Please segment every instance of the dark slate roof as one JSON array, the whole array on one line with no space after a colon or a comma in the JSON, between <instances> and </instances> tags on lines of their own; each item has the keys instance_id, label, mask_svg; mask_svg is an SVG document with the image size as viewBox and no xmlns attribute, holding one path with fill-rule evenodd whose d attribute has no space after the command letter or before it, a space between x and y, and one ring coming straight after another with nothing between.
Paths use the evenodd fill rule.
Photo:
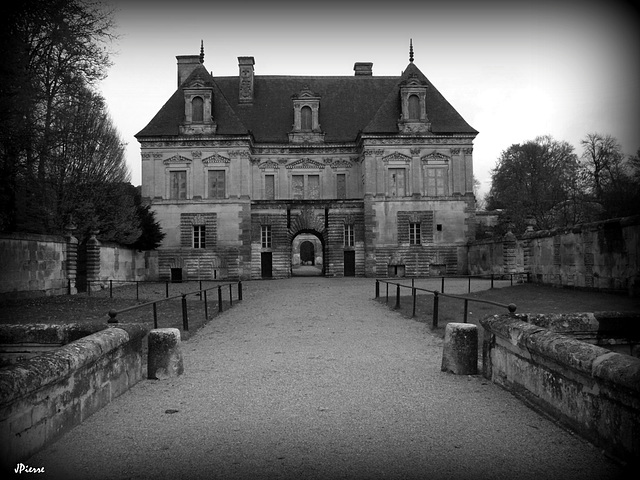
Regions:
<instances>
[{"instance_id":1,"label":"dark slate roof","mask_svg":"<svg viewBox=\"0 0 640 480\"><path fill-rule=\"evenodd\" d=\"M185 82L187 84L197 76L213 89L213 115L216 122L218 135L239 135L251 133L257 143L286 143L293 124L293 109L292 96L307 88L320 97L319 121L321 129L325 134L325 142L354 142L359 132L384 134L398 133L397 122L400 117L400 84L412 74L427 85L427 114L432 126L432 132L438 134L460 133L469 135L477 133L445 99L414 64L410 64L400 77L363 76L254 76L254 99L252 104L239 104L239 77L211 77L202 64L198 66ZM176 136L184 116L184 99L182 90L178 89L145 128L138 133L135 137Z\"/></svg>"}]
</instances>

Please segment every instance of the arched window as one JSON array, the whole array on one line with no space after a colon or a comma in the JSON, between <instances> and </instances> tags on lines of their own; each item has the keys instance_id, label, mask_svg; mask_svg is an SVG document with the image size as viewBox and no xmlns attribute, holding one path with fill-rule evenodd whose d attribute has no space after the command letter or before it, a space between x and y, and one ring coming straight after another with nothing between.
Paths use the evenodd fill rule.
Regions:
<instances>
[{"instance_id":1,"label":"arched window","mask_svg":"<svg viewBox=\"0 0 640 480\"><path fill-rule=\"evenodd\" d=\"M408 106L409 120L420 120L420 101L418 95L410 95L408 98Z\"/></svg>"},{"instance_id":2,"label":"arched window","mask_svg":"<svg viewBox=\"0 0 640 480\"><path fill-rule=\"evenodd\" d=\"M301 109L301 131L312 131L312 109L308 106L303 106Z\"/></svg>"},{"instance_id":3,"label":"arched window","mask_svg":"<svg viewBox=\"0 0 640 480\"><path fill-rule=\"evenodd\" d=\"M192 122L203 122L204 112L204 103L201 97L196 96L192 100Z\"/></svg>"}]
</instances>

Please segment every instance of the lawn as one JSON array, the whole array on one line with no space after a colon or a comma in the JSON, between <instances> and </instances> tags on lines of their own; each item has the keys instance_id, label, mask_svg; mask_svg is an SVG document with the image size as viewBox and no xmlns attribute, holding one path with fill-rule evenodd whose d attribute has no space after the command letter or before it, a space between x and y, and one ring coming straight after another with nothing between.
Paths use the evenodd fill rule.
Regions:
<instances>
[{"instance_id":1,"label":"lawn","mask_svg":"<svg viewBox=\"0 0 640 480\"><path fill-rule=\"evenodd\" d=\"M0 303L0 324L16 324L39 323L57 324L80 323L108 324L109 317L108 312L112 310L119 310L157 300L182 294L187 294L200 290L199 282L186 282L178 284L152 283L142 283L137 287L133 284L115 287L111 290L107 287L98 291L94 291L89 295L85 293L74 295L46 296L8 301ZM207 319L205 319L204 301L197 295L187 295L187 316L189 333L193 333L218 314L218 295L217 288L207 291ZM178 328L183 331L183 321L181 297L166 300L157 304L158 328ZM118 314L118 321L124 323L144 323L153 329L153 306L147 305L140 308ZM223 284L223 311L229 308L229 287ZM219 283L212 282L203 282L202 288L216 287ZM233 287L233 301L237 301L237 289Z\"/></svg>"},{"instance_id":2,"label":"lawn","mask_svg":"<svg viewBox=\"0 0 640 480\"><path fill-rule=\"evenodd\" d=\"M512 286L462 294L465 298L487 300L504 304L515 304L517 308L516 313L559 313L609 311L629 311L640 312L640 298L620 295L554 287L537 284L520 284ZM464 314L464 301L440 295L438 305L438 327L432 330L436 335L444 336L446 324L450 322L463 322ZM468 322L479 326L479 320L489 315L507 313L507 309L497 306L469 301L468 310ZM433 313L433 295L420 291L416 298L416 313L414 319L432 325ZM413 312L413 301L410 289L404 287L401 291L399 312L410 318ZM396 289L390 289L388 303L385 292L381 292L379 302L388 304L389 308L396 308Z\"/></svg>"}]
</instances>

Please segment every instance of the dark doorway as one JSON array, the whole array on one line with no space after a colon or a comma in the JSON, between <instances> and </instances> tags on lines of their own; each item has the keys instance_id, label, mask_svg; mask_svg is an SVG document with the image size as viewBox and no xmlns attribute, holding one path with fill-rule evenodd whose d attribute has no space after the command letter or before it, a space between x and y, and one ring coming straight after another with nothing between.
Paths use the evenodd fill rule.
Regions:
<instances>
[{"instance_id":1,"label":"dark doorway","mask_svg":"<svg viewBox=\"0 0 640 480\"><path fill-rule=\"evenodd\" d=\"M261 252L261 274L262 278L272 278L272 252Z\"/></svg>"},{"instance_id":2,"label":"dark doorway","mask_svg":"<svg viewBox=\"0 0 640 480\"><path fill-rule=\"evenodd\" d=\"M344 251L344 276L355 276L355 251L351 250L346 250L348 251Z\"/></svg>"},{"instance_id":3,"label":"dark doorway","mask_svg":"<svg viewBox=\"0 0 640 480\"><path fill-rule=\"evenodd\" d=\"M300 259L303 265L315 265L315 251L313 243L309 241L305 241L300 244Z\"/></svg>"},{"instance_id":4,"label":"dark doorway","mask_svg":"<svg viewBox=\"0 0 640 480\"><path fill-rule=\"evenodd\" d=\"M174 283L182 283L183 277L183 269L181 268L171 268L171 282Z\"/></svg>"}]
</instances>

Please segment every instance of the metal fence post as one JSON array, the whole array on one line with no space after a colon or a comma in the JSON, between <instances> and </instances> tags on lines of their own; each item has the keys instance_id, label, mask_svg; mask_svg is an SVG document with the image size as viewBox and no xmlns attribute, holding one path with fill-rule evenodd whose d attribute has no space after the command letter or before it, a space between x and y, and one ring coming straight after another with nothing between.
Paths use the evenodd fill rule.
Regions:
<instances>
[{"instance_id":1,"label":"metal fence post","mask_svg":"<svg viewBox=\"0 0 640 480\"><path fill-rule=\"evenodd\" d=\"M201 301L203 299L202 286L202 280L199 280L199 297Z\"/></svg>"},{"instance_id":2,"label":"metal fence post","mask_svg":"<svg viewBox=\"0 0 640 480\"><path fill-rule=\"evenodd\" d=\"M468 279L468 293L472 292L471 291L471 276L469 276Z\"/></svg>"},{"instance_id":3,"label":"metal fence post","mask_svg":"<svg viewBox=\"0 0 640 480\"><path fill-rule=\"evenodd\" d=\"M222 297L222 290L220 284L218 287L218 308L219 312L222 312L223 310Z\"/></svg>"},{"instance_id":4,"label":"metal fence post","mask_svg":"<svg viewBox=\"0 0 640 480\"><path fill-rule=\"evenodd\" d=\"M412 298L413 302L412 313L412 317L415 317L416 309L416 291L415 287L412 286Z\"/></svg>"},{"instance_id":5,"label":"metal fence post","mask_svg":"<svg viewBox=\"0 0 640 480\"><path fill-rule=\"evenodd\" d=\"M110 298L113 298L113 280L109 280L109 286Z\"/></svg>"},{"instance_id":6,"label":"metal fence post","mask_svg":"<svg viewBox=\"0 0 640 480\"><path fill-rule=\"evenodd\" d=\"M157 309L157 304L154 302L152 306L153 306L153 310L154 328L156 329L158 328Z\"/></svg>"},{"instance_id":7,"label":"metal fence post","mask_svg":"<svg viewBox=\"0 0 640 480\"><path fill-rule=\"evenodd\" d=\"M441 292L444 293L445 279L444 275L441 280Z\"/></svg>"},{"instance_id":8,"label":"metal fence post","mask_svg":"<svg viewBox=\"0 0 640 480\"><path fill-rule=\"evenodd\" d=\"M167 280L165 283L165 298L168 298L169 296L169 283Z\"/></svg>"},{"instance_id":9,"label":"metal fence post","mask_svg":"<svg viewBox=\"0 0 640 480\"><path fill-rule=\"evenodd\" d=\"M388 303L389 297L389 284L390 283L386 282L386 303Z\"/></svg>"},{"instance_id":10,"label":"metal fence post","mask_svg":"<svg viewBox=\"0 0 640 480\"><path fill-rule=\"evenodd\" d=\"M495 288L494 287L494 273L492 273L491 276L491 289Z\"/></svg>"},{"instance_id":11,"label":"metal fence post","mask_svg":"<svg viewBox=\"0 0 640 480\"><path fill-rule=\"evenodd\" d=\"M464 301L464 318L463 323L467 323L468 311L468 301L466 298Z\"/></svg>"},{"instance_id":12,"label":"metal fence post","mask_svg":"<svg viewBox=\"0 0 640 480\"><path fill-rule=\"evenodd\" d=\"M242 283L240 280L238 283L238 300L241 301L242 301L243 297L243 292Z\"/></svg>"},{"instance_id":13,"label":"metal fence post","mask_svg":"<svg viewBox=\"0 0 640 480\"><path fill-rule=\"evenodd\" d=\"M380 280L376 279L375 288L375 297L376 299L379 298L379 281Z\"/></svg>"},{"instance_id":14,"label":"metal fence post","mask_svg":"<svg viewBox=\"0 0 640 480\"><path fill-rule=\"evenodd\" d=\"M204 303L205 321L209 320L208 319L208 307L207 296L207 292L205 289L203 293L204 295Z\"/></svg>"},{"instance_id":15,"label":"metal fence post","mask_svg":"<svg viewBox=\"0 0 640 480\"><path fill-rule=\"evenodd\" d=\"M90 280L87 279L86 284L87 284L87 288L88 296L91 296L91 285Z\"/></svg>"},{"instance_id":16,"label":"metal fence post","mask_svg":"<svg viewBox=\"0 0 640 480\"><path fill-rule=\"evenodd\" d=\"M231 307L233 303L232 294L232 284L229 284L229 295L230 301L230 305Z\"/></svg>"},{"instance_id":17,"label":"metal fence post","mask_svg":"<svg viewBox=\"0 0 640 480\"><path fill-rule=\"evenodd\" d=\"M438 312L439 296L439 292L434 290L433 316L432 323L432 328L437 328L438 324Z\"/></svg>"},{"instance_id":18,"label":"metal fence post","mask_svg":"<svg viewBox=\"0 0 640 480\"><path fill-rule=\"evenodd\" d=\"M396 301L395 308L398 309L400 308L400 285L398 282L396 290Z\"/></svg>"},{"instance_id":19,"label":"metal fence post","mask_svg":"<svg viewBox=\"0 0 640 480\"><path fill-rule=\"evenodd\" d=\"M186 295L182 293L182 305L183 325L183 329L184 331L188 331L188 319L187 306Z\"/></svg>"},{"instance_id":20,"label":"metal fence post","mask_svg":"<svg viewBox=\"0 0 640 480\"><path fill-rule=\"evenodd\" d=\"M139 281L136 281L136 300L139 300Z\"/></svg>"}]
</instances>

